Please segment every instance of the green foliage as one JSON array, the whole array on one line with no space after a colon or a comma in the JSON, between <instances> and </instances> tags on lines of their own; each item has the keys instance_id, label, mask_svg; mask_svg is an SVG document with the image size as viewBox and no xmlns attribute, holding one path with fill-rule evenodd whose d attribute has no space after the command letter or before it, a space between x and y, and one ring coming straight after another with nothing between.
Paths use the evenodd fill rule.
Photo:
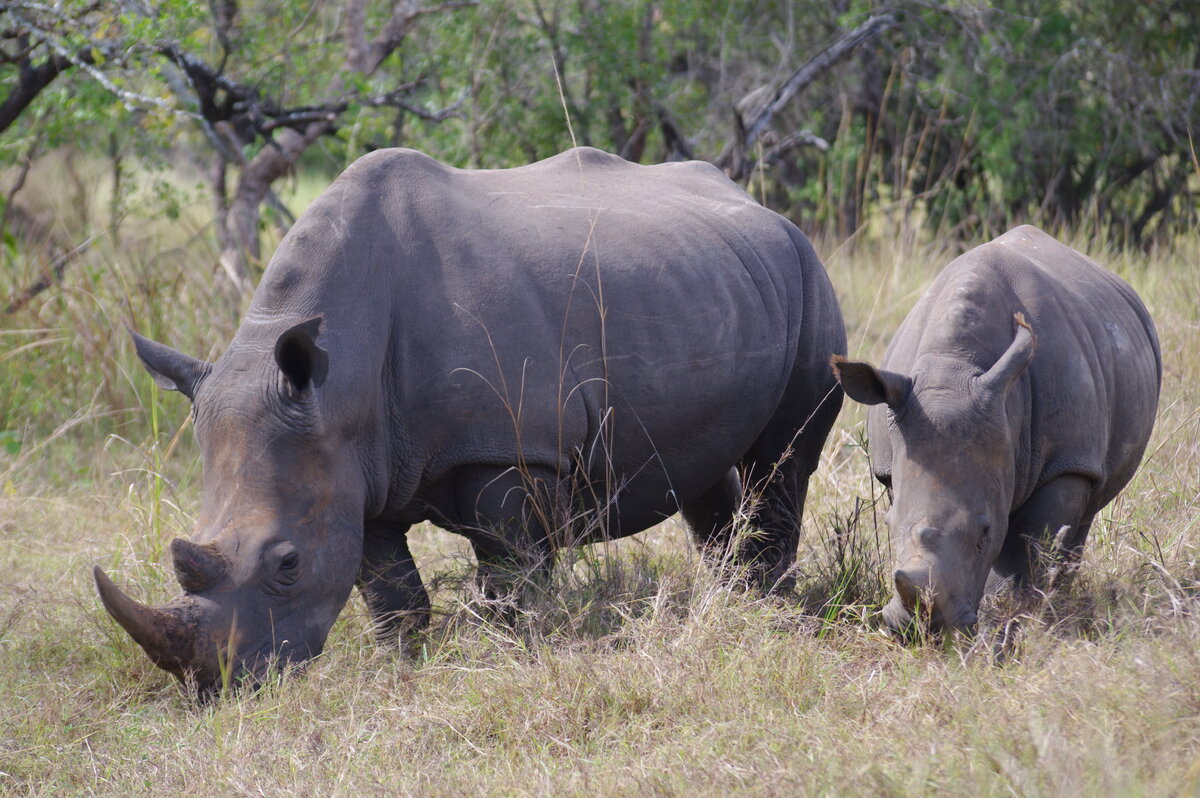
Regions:
<instances>
[{"instance_id":1,"label":"green foliage","mask_svg":"<svg viewBox=\"0 0 1200 798\"><path fill-rule=\"evenodd\" d=\"M240 129L247 159L267 145L264 135L249 135L244 98L225 108L231 89L208 96L164 54L170 47L189 55L270 109L304 109L346 96L333 131L305 161L333 174L367 150L395 145L416 146L454 164L478 167L510 166L549 156L574 142L601 147L643 162L685 155L716 160L736 146L736 115L748 120L795 69L880 8L868 0L830 4L813 0L687 0L671 4L644 0L492 0L420 15L398 49L369 76L346 69L346 18L340 7L267 1L239 4L232 19L222 19L212 4L178 0L100 9L74 0L57 16L39 16L37 58L89 48L96 60L90 71L68 69L0 139L0 163L68 143L100 151L117 134L124 155L144 159L211 158L211 131L197 122L229 118ZM914 213L940 231L993 230L1022 219L1051 223L1102 222L1112 235L1136 241L1168 234L1196 221L1195 177L1189 143L1200 103L1200 18L1186 2L1009 0L984 6L911 1L889 6L899 24L826 72L774 116L771 131L750 158L770 161L753 179L771 204L809 226L847 236L880 211ZM364 5L367 38L383 29L394 7L386 1ZM831 144L829 150L779 145L796 130L808 130ZM20 64L0 61L0 79L10 84ZM14 29L33 11L9 11ZM402 86L403 103L383 101Z\"/></svg>"},{"instance_id":2,"label":"green foliage","mask_svg":"<svg viewBox=\"0 0 1200 798\"><path fill-rule=\"evenodd\" d=\"M943 154L962 150L969 154L952 183L959 190L977 187L977 203L970 212L992 219L995 227L1014 217L1073 223L1090 213L1108 213L1115 234L1141 239L1152 219L1164 229L1194 218L1196 205L1184 186L1190 167L1183 157L1200 85L1188 66L1200 58L1200 24L1194 14L1181 16L1182 4L1145 4L1116 1L1097 4L1064 4L1038 0L1012 0L994 5L975 22L953 14L924 13L920 18L942 45L935 59L918 60L913 72L935 77L894 93L893 115L912 107L938 108L940 126L932 131ZM936 202L953 223L964 219L969 211L951 207L956 199L945 192ZM930 156L927 169L947 169L947 156Z\"/></svg>"}]
</instances>

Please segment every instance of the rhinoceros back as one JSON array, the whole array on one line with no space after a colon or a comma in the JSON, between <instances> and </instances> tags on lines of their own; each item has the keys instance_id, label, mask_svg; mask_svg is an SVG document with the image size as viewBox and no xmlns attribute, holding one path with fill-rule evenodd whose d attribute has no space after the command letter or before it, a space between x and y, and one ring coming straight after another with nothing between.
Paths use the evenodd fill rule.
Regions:
<instances>
[{"instance_id":1,"label":"rhinoceros back","mask_svg":"<svg viewBox=\"0 0 1200 798\"><path fill-rule=\"evenodd\" d=\"M1039 350L1030 367L1030 388L1033 398L1031 420L1030 491L1063 473L1078 473L1093 479L1093 498L1086 512L1093 513L1111 501L1133 476L1148 443L1153 428L1162 375L1161 353L1155 327L1142 301L1124 280L1034 227L1021 226L996 239L994 245L1008 249L1018 266L1013 281L1019 297L1031 309L1030 321L1038 335ZM1021 278L1024 260L1032 267L1028 278Z\"/></svg>"}]
</instances>

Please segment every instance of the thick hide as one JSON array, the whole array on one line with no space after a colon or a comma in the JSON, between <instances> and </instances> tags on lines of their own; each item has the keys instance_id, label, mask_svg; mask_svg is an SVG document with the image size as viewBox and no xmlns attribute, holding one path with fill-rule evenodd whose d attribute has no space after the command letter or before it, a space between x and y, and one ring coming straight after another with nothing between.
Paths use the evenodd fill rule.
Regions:
<instances>
[{"instance_id":1,"label":"thick hide","mask_svg":"<svg viewBox=\"0 0 1200 798\"><path fill-rule=\"evenodd\" d=\"M905 624L922 603L936 626L971 627L988 576L1025 580L1060 573L1077 561L1092 519L1132 478L1152 432L1161 378L1161 359L1154 326L1142 302L1124 281L1034 227L1021 226L957 258L938 277L899 328L879 369L864 363L837 362L834 367L850 397L869 404L868 435L872 469L894 498L888 517L896 559L896 595L884 614L893 627Z\"/></svg>"},{"instance_id":2,"label":"thick hide","mask_svg":"<svg viewBox=\"0 0 1200 798\"><path fill-rule=\"evenodd\" d=\"M545 570L559 546L636 533L682 509L707 557L766 587L787 586L808 481L842 399L826 363L845 348L844 327L830 282L807 240L791 223L755 203L713 167L699 162L641 166L583 147L523 168L461 171L409 150L380 150L357 161L312 205L280 244L230 347L211 365L137 337L138 352L159 384L193 397L196 435L205 461L202 508L193 542L172 547L188 603L188 622L209 637L195 643L196 667L181 661L182 643L166 654L149 650L163 633L134 633L152 657L179 672L208 675L214 646L239 670L258 676L270 661L300 661L317 654L354 584L358 583L384 640L392 641L427 623L429 603L404 538L410 525L427 519L470 538L478 557L480 586L489 598L512 599L529 574ZM745 483L763 495L753 520L762 533L741 545L731 539L731 520ZM164 616L137 610L109 584L100 583L126 627Z\"/></svg>"}]
</instances>

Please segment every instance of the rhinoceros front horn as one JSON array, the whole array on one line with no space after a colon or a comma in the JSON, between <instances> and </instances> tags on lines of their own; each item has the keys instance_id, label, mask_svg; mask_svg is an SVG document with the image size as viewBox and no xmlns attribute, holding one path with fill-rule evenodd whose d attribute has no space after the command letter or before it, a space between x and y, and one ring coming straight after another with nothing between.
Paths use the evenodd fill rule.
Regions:
<instances>
[{"instance_id":1,"label":"rhinoceros front horn","mask_svg":"<svg viewBox=\"0 0 1200 798\"><path fill-rule=\"evenodd\" d=\"M195 625L188 617L187 608L181 606L159 609L146 606L126 596L97 565L93 572L96 585L105 609L131 636L142 647L153 662L160 667L181 676L193 657L195 638Z\"/></svg>"}]
</instances>

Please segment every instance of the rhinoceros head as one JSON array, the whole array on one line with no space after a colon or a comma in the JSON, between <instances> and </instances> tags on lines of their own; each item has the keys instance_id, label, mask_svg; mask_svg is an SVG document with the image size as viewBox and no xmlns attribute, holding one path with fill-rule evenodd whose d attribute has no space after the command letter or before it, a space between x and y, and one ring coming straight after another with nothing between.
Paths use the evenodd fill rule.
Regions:
<instances>
[{"instance_id":1,"label":"rhinoceros head","mask_svg":"<svg viewBox=\"0 0 1200 798\"><path fill-rule=\"evenodd\" d=\"M193 541L174 539L170 551L183 595L158 609L145 606L127 597L96 567L94 579L106 609L158 665L206 691L229 679L260 679L270 666L303 661L318 654L353 585L361 559L364 481L361 467L321 399L329 358L316 342L321 319L314 318L279 333L273 347L236 346L211 365L134 334L138 354L160 387L184 392L192 400L196 436L203 454L204 481L201 510Z\"/></svg>"},{"instance_id":2,"label":"rhinoceros head","mask_svg":"<svg viewBox=\"0 0 1200 798\"><path fill-rule=\"evenodd\" d=\"M1004 354L986 371L965 367L961 359L938 357L919 359L912 376L883 370L864 363L835 359L834 370L848 397L867 405L886 405L886 424L872 424L871 435L885 434L891 455L889 493L893 502L886 516L893 540L895 593L883 613L885 621L897 630L909 624L918 608L931 628L973 628L990 568L997 559L1006 536L1016 478L1017 435L1007 407L1008 394L1035 354L1036 340L1020 314L1016 334Z\"/></svg>"}]
</instances>

